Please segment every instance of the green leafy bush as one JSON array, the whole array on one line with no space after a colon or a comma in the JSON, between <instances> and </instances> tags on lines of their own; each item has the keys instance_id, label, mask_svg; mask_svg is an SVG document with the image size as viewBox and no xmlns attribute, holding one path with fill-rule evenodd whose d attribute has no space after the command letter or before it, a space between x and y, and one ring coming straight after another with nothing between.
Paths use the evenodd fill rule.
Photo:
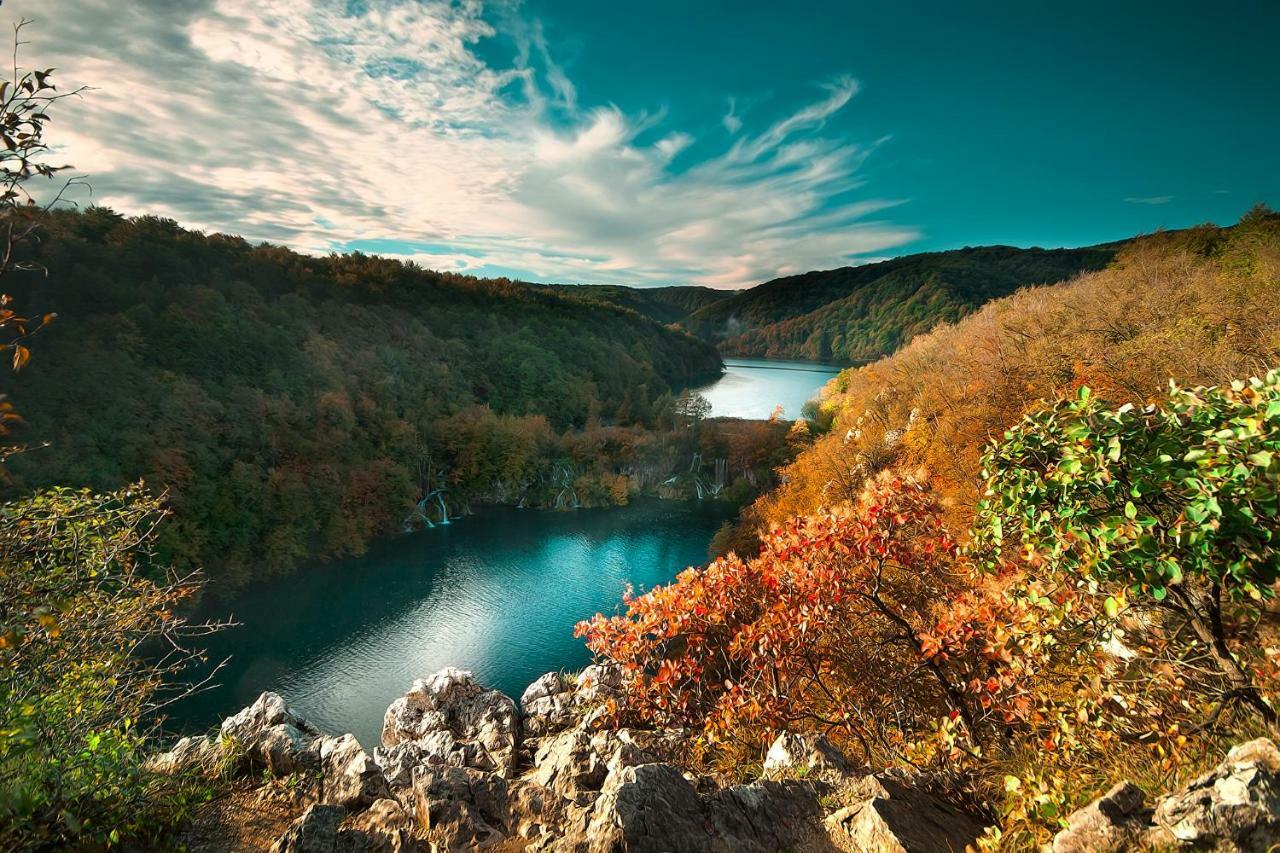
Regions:
<instances>
[{"instance_id":1,"label":"green leafy bush","mask_svg":"<svg viewBox=\"0 0 1280 853\"><path fill-rule=\"evenodd\" d=\"M1280 371L1272 371L1264 378L1233 382L1229 387L1184 389L1172 384L1166 400L1156 406L1111 408L1083 387L1074 399L1052 404L1029 415L984 456L985 495L978 508L975 543L993 562L1017 558L1080 578L1108 595L1104 611L1117 618L1131 596L1134 606L1150 610L1167 641L1163 653L1192 673L1203 663L1213 675L1194 682L1216 694L1219 708L1240 703L1274 724L1277 714L1256 688L1248 659L1261 653L1254 635L1262 603L1273 596L1280 565Z\"/></svg>"},{"instance_id":2,"label":"green leafy bush","mask_svg":"<svg viewBox=\"0 0 1280 853\"><path fill-rule=\"evenodd\" d=\"M110 845L127 840L144 842L182 816L186 805L204 794L194 781L160 775L146 766L150 735L161 709L179 690L172 677L194 658L183 642L214 627L189 625L175 610L197 590L197 578L148 577L147 547L163 514L156 500L134 489L103 495L57 488L0 507L0 848L11 850L67 845Z\"/></svg>"}]
</instances>

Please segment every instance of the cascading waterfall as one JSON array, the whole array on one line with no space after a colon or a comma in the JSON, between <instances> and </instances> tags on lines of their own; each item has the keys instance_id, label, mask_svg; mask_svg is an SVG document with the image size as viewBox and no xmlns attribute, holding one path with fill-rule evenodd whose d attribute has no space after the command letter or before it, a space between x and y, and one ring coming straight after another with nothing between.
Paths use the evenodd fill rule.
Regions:
<instances>
[{"instance_id":1,"label":"cascading waterfall","mask_svg":"<svg viewBox=\"0 0 1280 853\"><path fill-rule=\"evenodd\" d=\"M447 505L444 499L444 489L433 489L416 504L415 512L405 519L401 528L406 532L410 532L414 527L415 523L427 528L433 528L438 525L450 525L450 519ZM438 519L434 521L431 516L432 503L438 510Z\"/></svg>"}]
</instances>

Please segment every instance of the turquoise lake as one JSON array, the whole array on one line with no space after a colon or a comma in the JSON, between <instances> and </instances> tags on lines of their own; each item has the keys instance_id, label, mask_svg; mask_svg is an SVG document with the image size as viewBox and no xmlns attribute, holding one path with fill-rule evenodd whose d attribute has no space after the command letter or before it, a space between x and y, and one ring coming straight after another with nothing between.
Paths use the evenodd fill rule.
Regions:
<instances>
[{"instance_id":1,"label":"turquoise lake","mask_svg":"<svg viewBox=\"0 0 1280 853\"><path fill-rule=\"evenodd\" d=\"M769 418L776 405L783 406L785 419L800 418L803 405L817 395L822 386L839 372L841 368L827 364L806 361L724 358L726 373L715 382L696 390L710 401L713 416L759 419Z\"/></svg>"},{"instance_id":2,"label":"turquoise lake","mask_svg":"<svg viewBox=\"0 0 1280 853\"><path fill-rule=\"evenodd\" d=\"M373 543L364 556L304 567L290 577L256 584L229 601L210 600L200 617L233 618L240 623L205 642L212 660L229 659L215 686L174 707L170 727L185 731L203 730L248 704L264 689L281 693L297 711L329 733L353 732L369 748L377 743L385 708L417 679L448 665L473 671L482 682L518 698L524 687L545 671L578 669L590 661L586 648L572 635L575 623L598 612L615 612L628 585L640 591L670 581L682 568L706 563L708 543L718 527L735 514L732 508L716 502L690 503L640 499L623 508L553 512L494 507L446 525ZM764 418L780 403L791 418L838 369L809 363L728 359L725 377L700 391L712 401L714 415Z\"/></svg>"}]
</instances>

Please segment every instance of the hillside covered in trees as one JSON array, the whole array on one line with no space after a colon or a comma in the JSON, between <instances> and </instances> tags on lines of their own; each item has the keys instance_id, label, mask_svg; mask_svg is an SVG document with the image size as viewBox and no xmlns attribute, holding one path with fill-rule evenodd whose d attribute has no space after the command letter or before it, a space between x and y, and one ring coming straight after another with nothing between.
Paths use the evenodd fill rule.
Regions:
<instances>
[{"instance_id":1,"label":"hillside covered in trees","mask_svg":"<svg viewBox=\"0 0 1280 853\"><path fill-rule=\"evenodd\" d=\"M725 355L803 359L854 363L887 355L940 323L954 322L989 301L1030 285L1058 282L1084 271L1102 269L1115 256L1116 245L1074 249L1024 249L996 246L911 255L869 265L806 273L772 280L697 310L684 321L684 326L703 338L716 342Z\"/></svg>"},{"instance_id":2,"label":"hillside covered in trees","mask_svg":"<svg viewBox=\"0 0 1280 853\"><path fill-rule=\"evenodd\" d=\"M286 570L301 558L358 552L369 538L397 529L422 495L441 489L454 512L479 498L551 502L566 486L609 493L614 472L635 461L635 431L673 414L676 392L719 375L721 362L713 346L625 310L520 283L443 274L360 254L316 258L219 234L203 235L155 217L127 219L105 209L54 213L33 258L50 272L15 284L15 305L33 314L56 312L59 318L40 334L41 357L2 384L26 419L21 436L36 447L10 460L12 493L50 485L83 485L106 490L143 478L152 490L165 493L176 514L161 536L161 556L180 565L203 565L212 575L242 580L259 572ZM575 431L590 424L622 431L578 446Z\"/></svg>"},{"instance_id":3,"label":"hillside covered in trees","mask_svg":"<svg viewBox=\"0 0 1280 853\"><path fill-rule=\"evenodd\" d=\"M683 322L689 315L701 309L733 296L738 291L728 291L698 286L672 286L648 288L637 288L613 285L548 285L559 292L594 301L602 302L633 310L656 321L666 324Z\"/></svg>"}]
</instances>

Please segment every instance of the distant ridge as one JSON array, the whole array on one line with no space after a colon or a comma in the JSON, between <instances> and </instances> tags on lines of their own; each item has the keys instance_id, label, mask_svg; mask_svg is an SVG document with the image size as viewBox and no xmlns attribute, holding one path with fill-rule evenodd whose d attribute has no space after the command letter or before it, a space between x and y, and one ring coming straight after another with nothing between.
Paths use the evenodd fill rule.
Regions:
<instances>
[{"instance_id":1,"label":"distant ridge","mask_svg":"<svg viewBox=\"0 0 1280 853\"><path fill-rule=\"evenodd\" d=\"M894 352L914 337L942 323L954 322L989 301L1027 286L1053 283L1108 266L1124 242L1074 249L1050 249L991 246L909 255L874 264L807 273L775 279L715 301L693 311L682 323L693 333L716 344L724 355L804 359L851 363L875 359Z\"/></svg>"}]
</instances>

